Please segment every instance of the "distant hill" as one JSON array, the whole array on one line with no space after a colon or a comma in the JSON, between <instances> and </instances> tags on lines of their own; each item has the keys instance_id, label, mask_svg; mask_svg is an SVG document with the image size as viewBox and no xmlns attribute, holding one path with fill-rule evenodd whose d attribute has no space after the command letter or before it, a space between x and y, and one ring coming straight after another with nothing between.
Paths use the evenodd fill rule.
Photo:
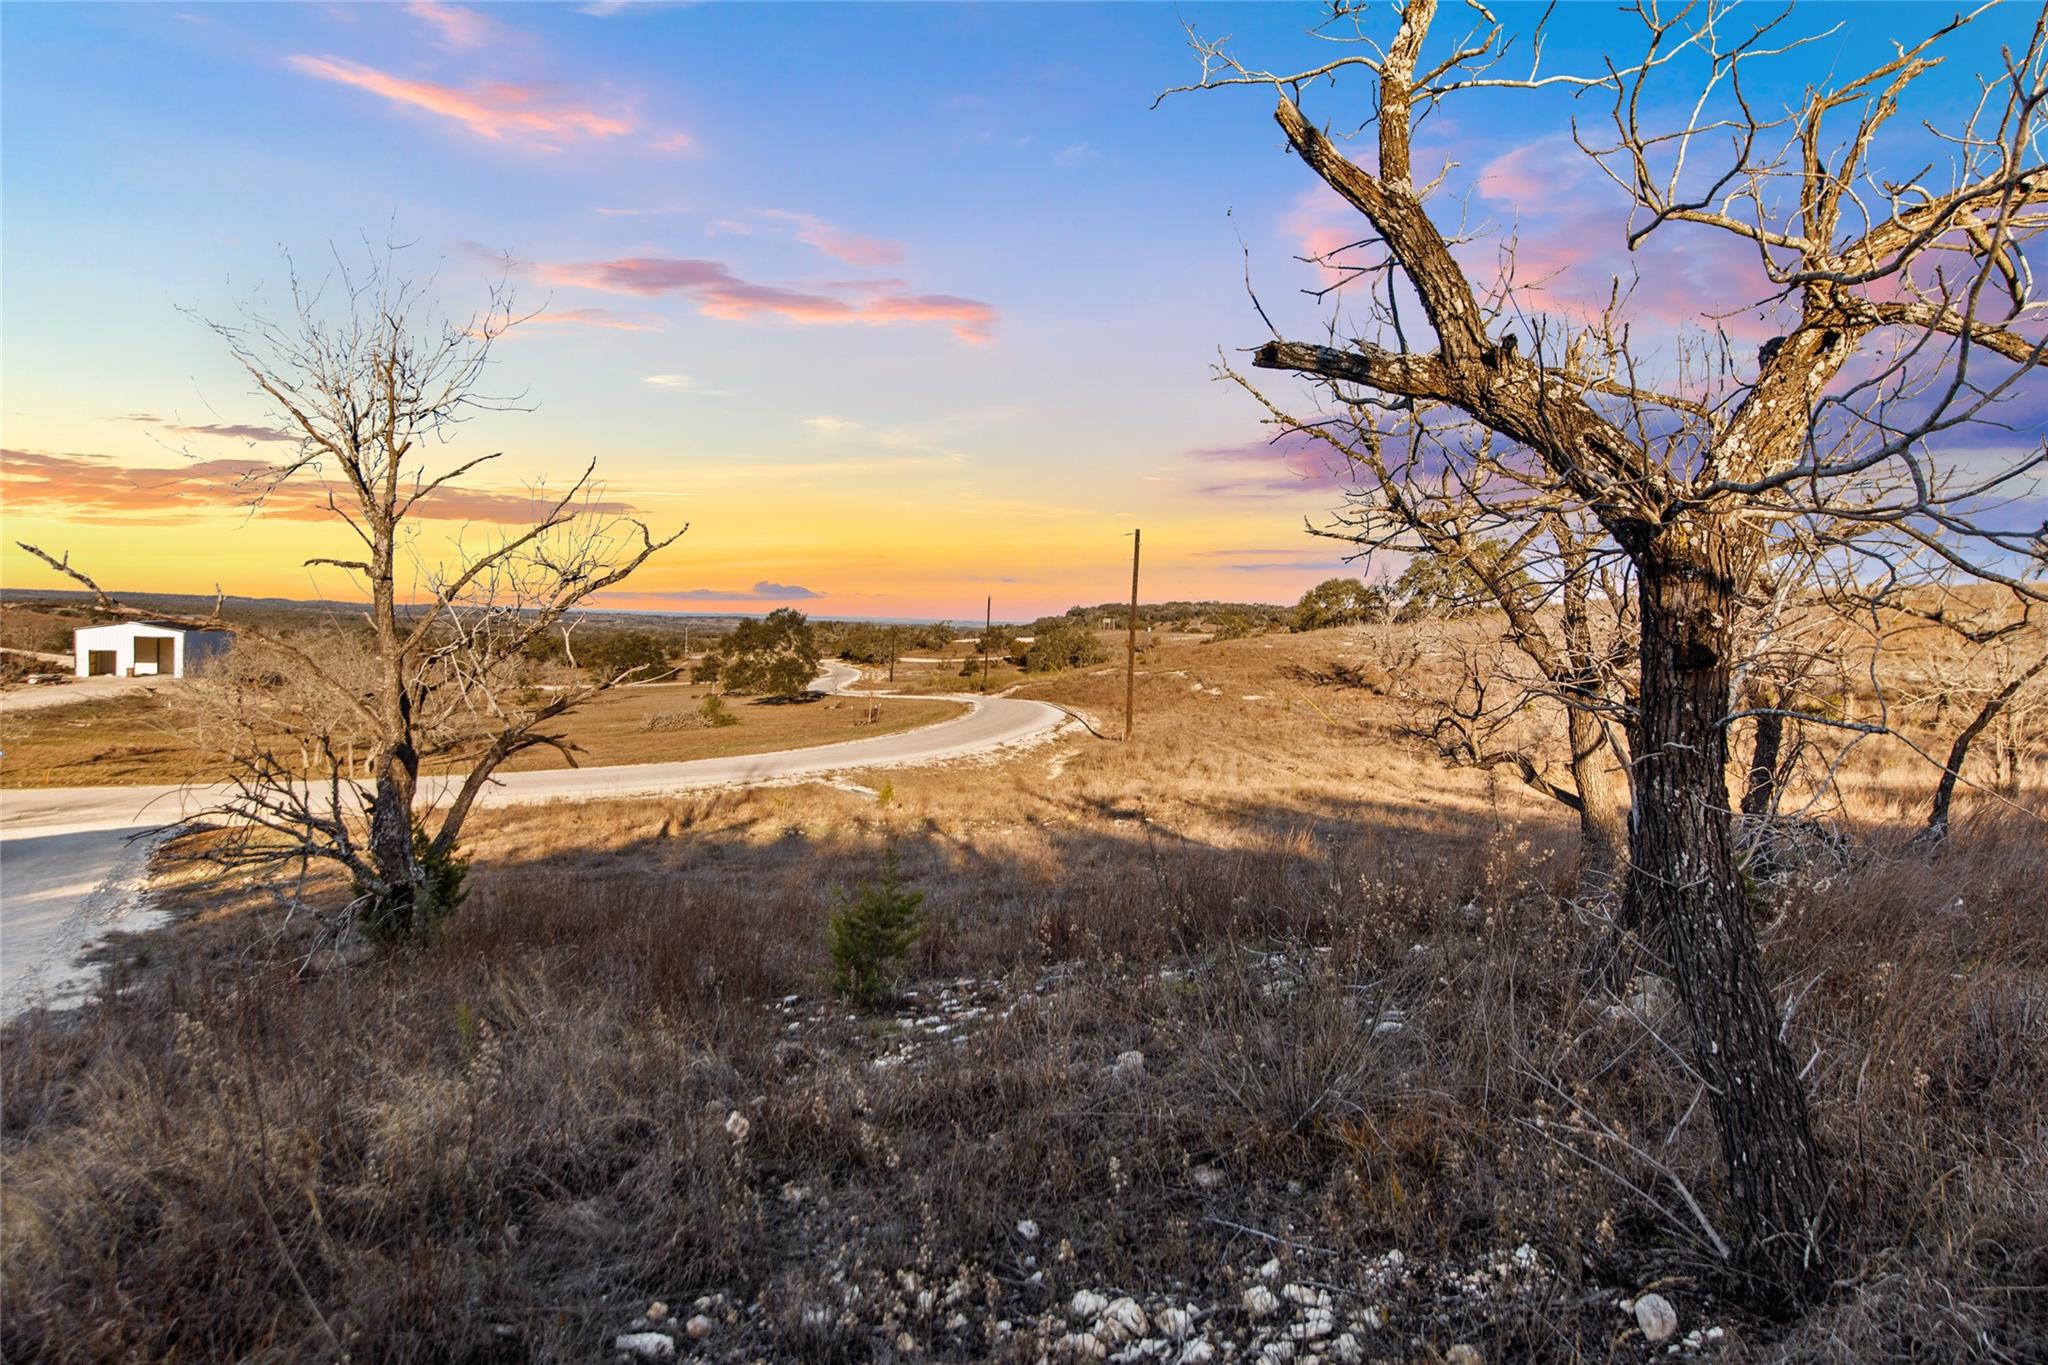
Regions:
<instances>
[{"instance_id":1,"label":"distant hill","mask_svg":"<svg viewBox=\"0 0 2048 1365\"><path fill-rule=\"evenodd\" d=\"M1138 624L1147 629L1163 627L1191 631L1203 631L1213 628L1221 618L1239 618L1257 626L1286 624L1292 620L1293 607L1267 603L1174 600L1156 603L1139 603ZM1044 617L1033 624L1040 629L1062 619L1075 619L1100 627L1106 620L1111 626L1123 626L1129 619L1130 603L1113 603L1072 607L1061 617Z\"/></svg>"},{"instance_id":2,"label":"distant hill","mask_svg":"<svg viewBox=\"0 0 2048 1365\"><path fill-rule=\"evenodd\" d=\"M367 603L332 600L228 596L221 606L226 620L278 626L307 625L330 620L357 621L367 609ZM575 613L581 627L602 631L630 629L680 635L686 628L698 634L724 634L743 618L738 614L641 612L586 608ZM0 588L0 603L17 608L47 608L68 615L93 615L93 596L84 590L25 590ZM212 614L216 600L212 595L118 591L112 593L123 605L143 611L187 616Z\"/></svg>"}]
</instances>

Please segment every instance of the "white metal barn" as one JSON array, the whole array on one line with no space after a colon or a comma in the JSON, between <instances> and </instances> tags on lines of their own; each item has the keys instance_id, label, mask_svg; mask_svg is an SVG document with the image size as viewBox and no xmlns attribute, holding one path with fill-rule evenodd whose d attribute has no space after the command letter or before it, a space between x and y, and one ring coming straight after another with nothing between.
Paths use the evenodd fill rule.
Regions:
<instances>
[{"instance_id":1,"label":"white metal barn","mask_svg":"<svg viewBox=\"0 0 2048 1365\"><path fill-rule=\"evenodd\" d=\"M75 668L76 677L117 676L150 676L183 677L196 665L227 650L231 640L230 632L156 622L131 622L78 629L74 634Z\"/></svg>"}]
</instances>

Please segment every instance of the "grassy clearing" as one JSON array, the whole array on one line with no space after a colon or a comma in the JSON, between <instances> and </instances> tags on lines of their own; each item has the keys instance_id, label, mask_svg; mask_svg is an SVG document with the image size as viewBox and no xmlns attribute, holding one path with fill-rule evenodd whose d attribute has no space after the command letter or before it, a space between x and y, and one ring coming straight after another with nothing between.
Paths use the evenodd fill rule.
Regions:
<instances>
[{"instance_id":1,"label":"grassy clearing","mask_svg":"<svg viewBox=\"0 0 2048 1365\"><path fill-rule=\"evenodd\" d=\"M691 713L710 689L677 683L625 687L602 696L564 720L563 730L581 750L577 760L584 766L680 761L812 746L900 731L940 721L960 712L959 705L935 700L855 700L833 697L797 704L776 704L750 698L727 698L739 725L713 729L667 729L654 724L656 717ZM209 756L184 737L174 693L135 695L0 716L0 782L9 787L144 785L206 780L213 775ZM544 747L516 756L503 767L509 772L567 767L561 754Z\"/></svg>"},{"instance_id":2,"label":"grassy clearing","mask_svg":"<svg viewBox=\"0 0 2048 1365\"><path fill-rule=\"evenodd\" d=\"M422 951L349 965L215 890L182 890L183 928L140 942L124 988L74 1020L23 1019L0 1049L0 1252L7 1295L0 1347L11 1358L594 1359L655 1299L706 1324L682 1349L716 1359L1080 1359L1111 1330L1085 1293L1131 1297L1160 1341L1165 1308L1192 1306L1198 1335L1246 1359L1285 1339L1295 1358L1428 1360L1468 1343L1490 1360L1664 1360L1615 1304L1653 1286L1679 1307L1681 1356L1719 1360L2032 1359L2048 1342L2048 925L2034 908L2048 869L2038 784L2013 809L1975 798L1949 850L1933 861L1899 857L1926 775L1882 763L1859 775L1853 858L1815 860L1774 887L1766 941L1839 1195L1856 1232L1837 1297L1799 1324L1757 1321L1734 1310L1678 1182L1721 1224L1714 1138L1669 1047L1681 1027L1654 986L1615 999L1580 984L1595 927L1566 901L1572 826L1513 782L1445 771L1375 732L1385 699L1306 693L1279 666L1361 646L1338 634L1162 651L1142 679L1134 744L1073 740L1002 763L892 773L881 802L822 786L479 815L474 896L443 938ZM825 927L835 888L876 876L887 848L928 898L904 998L870 1015L828 1001ZM1113 714L1123 680L1075 675L1042 686L1083 709Z\"/></svg>"}]
</instances>

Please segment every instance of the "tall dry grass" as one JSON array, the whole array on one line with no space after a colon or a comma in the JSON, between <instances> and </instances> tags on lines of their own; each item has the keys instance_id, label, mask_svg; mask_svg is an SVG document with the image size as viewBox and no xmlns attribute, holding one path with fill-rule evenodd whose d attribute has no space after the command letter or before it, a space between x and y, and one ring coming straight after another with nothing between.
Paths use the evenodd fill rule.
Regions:
<instances>
[{"instance_id":1,"label":"tall dry grass","mask_svg":"<svg viewBox=\"0 0 2048 1365\"><path fill-rule=\"evenodd\" d=\"M1979 801L1935 859L1898 857L1911 825L1881 813L1852 831L1855 858L1812 860L1774 889L1766 946L1853 1240L1836 1298L1798 1324L1753 1321L1731 1302L1687 1193L1720 1230L1715 1141L1682 1062L1682 1028L1653 990L1624 1007L1582 984L1594 926L1569 903L1570 825L1512 784L1438 769L1317 715L1251 640L1149 675L1134 745L1070 741L997 764L887 773L884 802L821 786L487 816L472 899L441 940L420 951L349 966L251 914L213 913L152 944L130 987L71 1021L37 1016L10 1027L0 1059L1 1350L11 1359L590 1360L647 1302L726 1294L710 1349L736 1359L868 1359L896 1355L1036 1359L1030 1324L1081 1287L1163 1288L1230 1301L1242 1266L1280 1252L1340 1287L1393 1247L1421 1270L1384 1296L1381 1358L1415 1359L1465 1340L1494 1360L1642 1359L1612 1301L1655 1282L1734 1359L2030 1359L2048 1346L2048 927L2038 910L2048 868L2038 817ZM931 920L902 1013L857 1016L822 999L830 889L871 875L893 845ZM1461 1291L1461 1271L1526 1241L1550 1270L1542 1294L1505 1299ZM900 1273L972 1285L964 1326L904 1290ZM915 1022L944 982L986 1012L944 1036ZM1074 678L1070 699L1094 708L1116 680ZM1131 1049L1147 1058L1135 1076L1110 1065Z\"/></svg>"}]
</instances>

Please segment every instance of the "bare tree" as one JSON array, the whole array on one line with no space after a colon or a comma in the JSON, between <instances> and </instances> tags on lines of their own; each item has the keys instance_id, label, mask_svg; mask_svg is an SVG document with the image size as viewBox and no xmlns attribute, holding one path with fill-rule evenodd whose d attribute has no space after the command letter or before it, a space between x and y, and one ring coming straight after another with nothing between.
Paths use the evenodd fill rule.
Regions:
<instances>
[{"instance_id":1,"label":"bare tree","mask_svg":"<svg viewBox=\"0 0 2048 1365\"><path fill-rule=\"evenodd\" d=\"M1255 351L1254 366L1312 376L1340 415L1359 415L1374 432L1441 452L1450 481L1477 507L1550 506L1588 513L1633 568L1639 637L1630 869L1624 907L1668 957L1716 1122L1740 1236L1736 1253L1759 1297L1800 1302L1826 1291L1836 1224L1800 1081L1762 965L1732 833L1727 767L1745 603L1781 529L1815 518L1876 524L2024 592L2015 564L2037 532L1998 524L1995 503L2038 482L2047 453L2037 441L2007 455L1943 457L1939 437L1989 413L2042 358L2040 309L2021 247L2043 227L2044 31L2038 21L2020 52L1994 55L1973 115L1946 136L1947 182L1888 179L1873 150L1908 88L1940 59L1932 49L1970 26L1970 15L1774 119L1748 103L1755 67L1800 47L1773 22L1741 26L1717 0L1665 11L1653 0L1634 5L1646 39L1639 60L1584 77L1543 73L1540 34L1528 44L1529 66L1508 72L1517 44L1480 4L1471 30L1447 44L1431 42L1435 0L1405 0L1387 36L1347 2L1323 31L1337 55L1316 68L1281 75L1242 65L1222 44L1195 38L1203 87L1244 84L1272 91L1287 144L1365 220L1361 249L1377 253L1352 275L1371 315L1313 342L1275 337ZM1548 89L1606 101L1609 134L1572 133L1631 205L1627 246L1683 224L1731 235L1755 253L1788 329L1749 360L1720 336L1696 339L1660 360L1633 340L1623 290L1600 316L1576 323L1550 316L1517 288L1512 243L1502 240L1498 278L1477 287L1428 202L1446 176L1416 177L1414 123L1472 90ZM1350 77L1371 84L1370 167L1346 156L1302 102ZM1675 126L1651 127L1652 110L1678 109Z\"/></svg>"},{"instance_id":2,"label":"bare tree","mask_svg":"<svg viewBox=\"0 0 2048 1365\"><path fill-rule=\"evenodd\" d=\"M247 491L256 509L285 492L317 498L360 547L353 556L305 561L344 570L368 603L359 642L370 666L336 663L299 639L214 615L193 621L250 636L323 689L337 714L335 726L310 725L286 746L247 743L230 755L232 796L185 827L224 821L231 835L212 844L210 856L233 865L271 867L314 859L340 864L357 888L349 919L387 942L415 936L447 909L459 838L469 812L506 759L541 745L571 752L551 723L623 677L543 691L524 686L528 645L558 628L583 599L620 582L683 532L661 538L600 496L591 464L562 493L530 492L532 520L521 529L493 531L482 545L455 544L447 563L422 554L415 524L498 455L437 462L431 453L474 413L517 407L481 389L495 340L517 320L502 289L493 290L483 311L466 318L441 315L421 284L396 274L388 254L355 271L342 264L318 287L290 272L290 315L277 321L252 312L236 323L210 323L296 443L289 457L250 476ZM64 557L24 547L94 592L101 608L131 617L160 615L122 606ZM367 793L345 777L336 745L349 728L361 737ZM451 768L438 816L420 788L423 762ZM323 750L317 763L300 761L306 743Z\"/></svg>"},{"instance_id":3,"label":"bare tree","mask_svg":"<svg viewBox=\"0 0 2048 1365\"><path fill-rule=\"evenodd\" d=\"M1266 405L1271 423L1312 434L1336 452L1364 485L1347 491L1346 506L1332 525L1308 528L1314 534L1364 547L1367 554L1384 551L1433 556L1475 582L1504 618L1506 640L1533 666L1536 676L1517 686L1488 689L1467 670L1464 684L1426 733L1442 759L1463 766L1512 767L1527 785L1573 810L1580 828L1579 890L1590 900L1611 892L1626 861L1626 768L1633 717L1633 613L1627 563L1588 512L1553 499L1493 498L1461 479L1466 466L1436 447L1436 431L1417 426L1390 443L1367 404L1348 401L1339 421L1296 419L1272 404L1244 376L1225 366L1225 373ZM1562 707L1568 739L1567 773L1556 775L1533 763L1523 748L1492 744L1500 725L1527 706L1545 702Z\"/></svg>"},{"instance_id":4,"label":"bare tree","mask_svg":"<svg viewBox=\"0 0 2048 1365\"><path fill-rule=\"evenodd\" d=\"M1939 772L1925 823L1910 844L1919 850L1939 847L1948 838L1955 795L1975 747L1991 734L2000 773L1993 790L2016 792L2024 729L2048 700L2048 635L2041 626L2041 602L2027 592L1964 581L1953 563L1912 546L1886 545L1881 576L1842 575L1828 587L1828 604L1839 617L1864 620L1880 652L1898 660L1877 682L1893 734L1910 740L1906 726L1917 719L1937 735L1950 730L1944 752L1915 751Z\"/></svg>"}]
</instances>

